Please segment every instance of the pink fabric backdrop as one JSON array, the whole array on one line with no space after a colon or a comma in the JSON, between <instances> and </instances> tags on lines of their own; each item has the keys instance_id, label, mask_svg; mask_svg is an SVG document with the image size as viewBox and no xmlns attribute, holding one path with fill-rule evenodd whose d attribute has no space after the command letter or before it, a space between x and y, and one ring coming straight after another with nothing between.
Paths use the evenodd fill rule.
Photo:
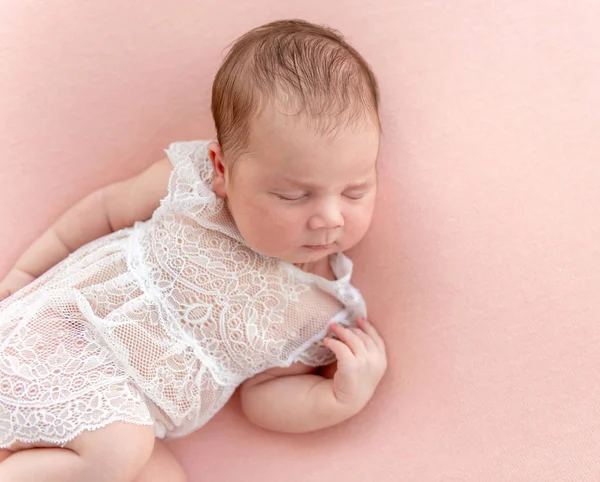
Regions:
<instances>
[{"instance_id":1,"label":"pink fabric backdrop","mask_svg":"<svg viewBox=\"0 0 600 482\"><path fill-rule=\"evenodd\" d=\"M365 292L373 319L388 340L391 364L386 381L368 409L353 421L322 433L292 437L261 432L245 423L234 403L197 435L172 443L193 481L389 481L596 481L600 479L600 381L600 136L600 2L506 0L502 2L406 0L402 2L320 1L231 0L43 1L2 0L0 8L0 272L4 273L22 250L65 209L91 189L132 174L160 156L168 141L212 136L209 108L210 83L227 43L248 28L281 17L301 17L339 27L371 62L381 81L385 135L381 156L381 198L372 233L356 253L356 282Z\"/></svg>"}]
</instances>

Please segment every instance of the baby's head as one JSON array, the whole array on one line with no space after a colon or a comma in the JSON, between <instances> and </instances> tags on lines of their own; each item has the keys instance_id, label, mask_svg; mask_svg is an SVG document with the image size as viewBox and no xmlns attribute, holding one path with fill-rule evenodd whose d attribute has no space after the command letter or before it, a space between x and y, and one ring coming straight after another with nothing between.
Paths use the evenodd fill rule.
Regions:
<instances>
[{"instance_id":1,"label":"baby's head","mask_svg":"<svg viewBox=\"0 0 600 482\"><path fill-rule=\"evenodd\" d=\"M217 131L217 142L210 145L210 153L214 168L214 189L217 195L224 197L241 234L249 245L258 252L294 263L312 263L332 253L350 249L361 240L370 225L377 188L376 160L379 146L378 88L375 78L365 60L334 31L302 21L279 21L251 30L235 42L218 72L213 85L212 109Z\"/></svg>"}]
</instances>

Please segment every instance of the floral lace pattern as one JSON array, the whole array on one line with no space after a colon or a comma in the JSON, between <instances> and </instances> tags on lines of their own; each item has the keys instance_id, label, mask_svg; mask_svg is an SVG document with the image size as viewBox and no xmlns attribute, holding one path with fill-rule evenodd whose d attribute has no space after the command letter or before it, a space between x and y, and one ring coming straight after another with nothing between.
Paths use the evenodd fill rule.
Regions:
<instances>
[{"instance_id":1,"label":"floral lace pattern","mask_svg":"<svg viewBox=\"0 0 600 482\"><path fill-rule=\"evenodd\" d=\"M321 342L332 319L347 324L366 312L363 299L350 282L352 263L341 253L331 259L337 281L328 281L283 262L257 254L244 243L225 205L210 189L212 172L205 141L172 144L166 152L174 165L168 194L150 220L87 244L30 285L0 303L0 449L16 441L64 444L85 430L93 430L116 421L154 426L158 437L180 437L202 426L224 405L241 382L269 368L287 366L298 361L315 366L332 362L333 356Z\"/></svg>"}]
</instances>

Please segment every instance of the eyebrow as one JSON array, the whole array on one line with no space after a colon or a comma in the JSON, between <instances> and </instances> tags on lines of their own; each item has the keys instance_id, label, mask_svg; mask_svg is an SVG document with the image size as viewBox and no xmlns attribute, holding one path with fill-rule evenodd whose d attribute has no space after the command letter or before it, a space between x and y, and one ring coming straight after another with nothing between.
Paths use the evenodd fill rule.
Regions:
<instances>
[{"instance_id":1,"label":"eyebrow","mask_svg":"<svg viewBox=\"0 0 600 482\"><path fill-rule=\"evenodd\" d=\"M313 185L299 180L287 177L280 178L284 183L297 187L305 189L312 189L317 187Z\"/></svg>"},{"instance_id":2,"label":"eyebrow","mask_svg":"<svg viewBox=\"0 0 600 482\"><path fill-rule=\"evenodd\" d=\"M360 183L347 186L346 190L358 190L365 189L371 185L371 182L367 181L365 181Z\"/></svg>"},{"instance_id":3,"label":"eyebrow","mask_svg":"<svg viewBox=\"0 0 600 482\"><path fill-rule=\"evenodd\" d=\"M308 190L312 190L321 188L321 186L317 186L312 184L295 179L291 178L284 177L283 180L286 183L302 189ZM371 183L370 181L364 181L359 183L350 185L345 188L345 190L358 190L367 188Z\"/></svg>"}]
</instances>

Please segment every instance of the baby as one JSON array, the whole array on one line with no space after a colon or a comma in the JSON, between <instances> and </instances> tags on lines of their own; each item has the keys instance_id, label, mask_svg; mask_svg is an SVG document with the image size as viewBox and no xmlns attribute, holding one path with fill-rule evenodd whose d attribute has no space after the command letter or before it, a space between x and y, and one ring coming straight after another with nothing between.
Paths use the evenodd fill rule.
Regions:
<instances>
[{"instance_id":1,"label":"baby","mask_svg":"<svg viewBox=\"0 0 600 482\"><path fill-rule=\"evenodd\" d=\"M212 109L218 140L173 143L165 157L134 178L105 187L80 201L28 249L0 285L0 415L0 482L51 481L120 482L185 481L182 469L160 439L183 436L201 427L224 406L239 386L244 415L256 425L275 431L298 433L321 429L349 419L367 404L383 375L387 364L383 340L367 319L363 297L350 283L352 262L342 253L360 242L370 225L377 189L376 161L379 145L378 91L375 79L366 61L334 31L302 21L279 21L254 29L236 41L217 73L213 86Z\"/></svg>"}]
</instances>

